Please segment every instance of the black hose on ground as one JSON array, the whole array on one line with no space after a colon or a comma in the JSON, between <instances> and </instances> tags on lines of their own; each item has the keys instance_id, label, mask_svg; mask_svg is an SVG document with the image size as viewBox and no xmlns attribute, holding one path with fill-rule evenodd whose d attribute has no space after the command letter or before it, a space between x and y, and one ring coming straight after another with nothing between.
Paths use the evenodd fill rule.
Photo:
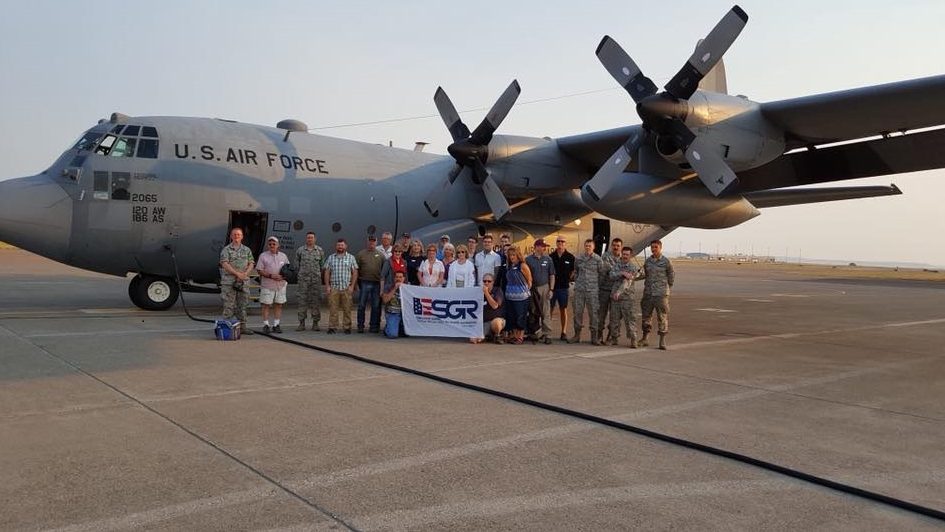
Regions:
<instances>
[{"instance_id":1,"label":"black hose on ground","mask_svg":"<svg viewBox=\"0 0 945 532\"><path fill-rule=\"evenodd\" d=\"M362 356L326 348L266 333L258 333L274 340L395 371L505 399L511 401L639 435L656 440L739 462L850 495L879 503L941 521L945 521L945 512L890 496L853 486L742 454L653 431L640 427L516 395L427 372Z\"/></svg>"},{"instance_id":2,"label":"black hose on ground","mask_svg":"<svg viewBox=\"0 0 945 532\"><path fill-rule=\"evenodd\" d=\"M179 275L178 265L176 260L176 256L173 248L168 248L170 252L174 268L175 277L175 281L178 287L180 300L186 315L193 321L209 323L216 323L216 319L199 318L192 315L187 307L184 296L184 292Z\"/></svg>"}]
</instances>

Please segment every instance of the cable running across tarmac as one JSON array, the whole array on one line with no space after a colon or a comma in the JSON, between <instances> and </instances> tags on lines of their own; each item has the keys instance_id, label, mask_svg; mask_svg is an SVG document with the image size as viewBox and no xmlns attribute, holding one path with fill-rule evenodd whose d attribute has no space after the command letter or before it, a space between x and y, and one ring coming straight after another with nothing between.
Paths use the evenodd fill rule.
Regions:
<instances>
[{"instance_id":1,"label":"cable running across tarmac","mask_svg":"<svg viewBox=\"0 0 945 532\"><path fill-rule=\"evenodd\" d=\"M265 333L256 333L273 340L391 370L505 399L518 403L632 433L656 440L739 462L847 494L945 522L945 512L890 496L842 483L739 453L653 431L640 427L547 403L427 372L374 359ZM181 302L188 317L195 321L213 323L214 320L193 317L187 309L181 292ZM172 250L171 255L177 275L176 258ZM180 287L179 274L176 279Z\"/></svg>"},{"instance_id":2,"label":"cable running across tarmac","mask_svg":"<svg viewBox=\"0 0 945 532\"><path fill-rule=\"evenodd\" d=\"M290 339L257 332L257 333L273 340L404 373L493 396L597 424L632 433L656 440L743 463L850 495L897 508L945 522L945 512L879 493L849 485L742 454L649 430L644 428L547 403L431 373L354 354L322 347Z\"/></svg>"}]
</instances>

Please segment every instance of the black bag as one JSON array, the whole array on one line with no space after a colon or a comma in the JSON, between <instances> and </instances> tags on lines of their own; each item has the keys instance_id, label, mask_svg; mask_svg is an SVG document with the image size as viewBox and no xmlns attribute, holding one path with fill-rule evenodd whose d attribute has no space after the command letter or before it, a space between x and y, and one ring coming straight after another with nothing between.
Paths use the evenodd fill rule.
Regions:
<instances>
[{"instance_id":1,"label":"black bag","mask_svg":"<svg viewBox=\"0 0 945 532\"><path fill-rule=\"evenodd\" d=\"M286 263L280 270L279 275L286 281L290 284L296 284L298 281L298 272L296 267L290 263Z\"/></svg>"}]
</instances>

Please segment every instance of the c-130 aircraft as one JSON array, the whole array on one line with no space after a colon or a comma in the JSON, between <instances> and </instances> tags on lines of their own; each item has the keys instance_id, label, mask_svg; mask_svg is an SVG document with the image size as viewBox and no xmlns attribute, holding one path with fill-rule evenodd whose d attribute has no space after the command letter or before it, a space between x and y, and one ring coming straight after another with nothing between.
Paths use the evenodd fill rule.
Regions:
<instances>
[{"instance_id":1,"label":"c-130 aircraft","mask_svg":"<svg viewBox=\"0 0 945 532\"><path fill-rule=\"evenodd\" d=\"M427 242L444 232L459 237L491 231L510 231L516 241L560 233L576 240L593 237L600 251L614 233L636 250L680 227L721 229L744 223L770 207L899 194L896 186L801 187L797 186L945 167L945 129L925 129L945 124L945 75L766 103L727 94L722 57L747 22L747 14L736 5L719 21L661 93L613 38L604 37L595 53L605 68L635 102L642 124L554 139L494 134L521 92L514 80L474 131L465 125L442 87L433 99L453 139L448 157L316 135L298 120L283 120L274 128L219 119L172 117L129 117L116 112L87 131L46 170L37 175L0 182L0 240L69 265L113 275L135 274L129 286L130 299L141 308L160 311L174 305L181 289L202 291L219 282L218 255L232 226L245 228L246 242L258 257L267 234L278 235L285 250L303 243L306 231L316 231L324 244L340 237L356 243L379 231L406 232Z\"/></svg>"}]
</instances>

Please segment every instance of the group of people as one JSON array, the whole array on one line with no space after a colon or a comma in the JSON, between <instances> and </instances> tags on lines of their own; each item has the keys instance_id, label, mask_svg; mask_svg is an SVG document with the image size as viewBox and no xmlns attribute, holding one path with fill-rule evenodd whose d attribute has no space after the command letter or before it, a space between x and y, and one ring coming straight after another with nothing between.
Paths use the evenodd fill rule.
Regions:
<instances>
[{"instance_id":1,"label":"group of people","mask_svg":"<svg viewBox=\"0 0 945 532\"><path fill-rule=\"evenodd\" d=\"M384 334L391 339L404 335L399 287L404 283L428 287L482 287L484 306L482 336L469 339L474 343L485 341L520 344L527 338L551 344L551 317L555 306L560 310L561 340L571 343L581 342L585 310L592 345L617 345L622 325L631 348L646 346L652 327L652 313L656 313L660 349L666 349L670 290L674 282L673 264L662 253L662 243L656 239L650 244L651 254L640 269L633 258L634 250L615 237L604 255L594 253L594 241L588 238L577 258L567 250L564 236L557 237L553 252L542 238L534 242L532 253L526 256L507 234L501 234L497 245L492 234L468 237L465 244L454 245L448 235L443 235L438 244L425 245L405 232L395 244L392 233L384 232L379 243L374 235L368 236L365 247L352 256L344 239L336 240L334 253L327 255L316 243L315 232L307 232L305 244L294 251L294 261L281 251L278 237L269 236L257 263L243 242L243 230L234 227L220 257L223 317L239 319L245 325L248 296L245 285L255 269L260 278L260 298L264 333L282 333L281 316L288 284L282 273L284 265L294 263L298 277L298 331L305 331L310 319L310 330L320 331L323 289L329 304L328 333L352 334L352 309L357 291L356 332L381 333L382 306L384 317ZM645 281L640 304L642 315L642 336L637 336L634 285L637 280ZM573 306L573 334L567 337L568 307ZM243 334L253 334L247 327Z\"/></svg>"}]
</instances>

